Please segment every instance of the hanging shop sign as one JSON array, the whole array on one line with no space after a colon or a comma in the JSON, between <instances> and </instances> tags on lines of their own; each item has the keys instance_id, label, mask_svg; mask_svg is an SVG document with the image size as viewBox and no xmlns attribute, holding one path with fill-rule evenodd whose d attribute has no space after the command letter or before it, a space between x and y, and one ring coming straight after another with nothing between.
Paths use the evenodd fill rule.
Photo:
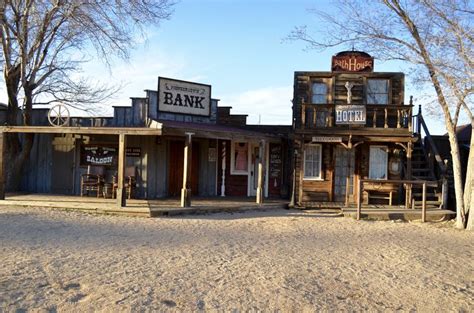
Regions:
<instances>
[{"instance_id":1,"label":"hanging shop sign","mask_svg":"<svg viewBox=\"0 0 474 313\"><path fill-rule=\"evenodd\" d=\"M94 165L111 166L117 164L117 158L118 154L117 151L117 147L110 146L88 145L82 145L81 148L80 164L84 166L89 165Z\"/></svg>"},{"instance_id":2,"label":"hanging shop sign","mask_svg":"<svg viewBox=\"0 0 474 313\"><path fill-rule=\"evenodd\" d=\"M374 59L368 54L364 52L354 51L343 51L332 57L332 65L331 67L333 72L373 72Z\"/></svg>"},{"instance_id":3,"label":"hanging shop sign","mask_svg":"<svg viewBox=\"0 0 474 313\"><path fill-rule=\"evenodd\" d=\"M210 116L211 96L211 86L197 83L159 77L158 82L158 110L161 112L167 112L193 115L206 116Z\"/></svg>"},{"instance_id":4,"label":"hanging shop sign","mask_svg":"<svg viewBox=\"0 0 474 313\"><path fill-rule=\"evenodd\" d=\"M366 125L366 107L363 105L336 105L335 111L336 119L336 125Z\"/></svg>"}]
</instances>

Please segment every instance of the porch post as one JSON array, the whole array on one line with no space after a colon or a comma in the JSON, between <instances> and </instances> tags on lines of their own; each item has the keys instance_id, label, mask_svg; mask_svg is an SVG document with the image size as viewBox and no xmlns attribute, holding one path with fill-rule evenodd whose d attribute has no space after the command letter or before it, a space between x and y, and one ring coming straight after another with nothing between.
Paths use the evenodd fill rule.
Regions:
<instances>
[{"instance_id":1,"label":"porch post","mask_svg":"<svg viewBox=\"0 0 474 313\"><path fill-rule=\"evenodd\" d=\"M183 178L183 183L181 193L181 207L187 207L191 206L191 173L192 151L192 136L195 133L185 132L186 138L184 150Z\"/></svg>"},{"instance_id":2,"label":"porch post","mask_svg":"<svg viewBox=\"0 0 474 313\"><path fill-rule=\"evenodd\" d=\"M407 145L407 174L406 172L407 177L406 178L411 181L412 179L412 147L413 143L410 140ZM407 184L406 197L406 208L411 207L412 189L412 184L410 183L411 184Z\"/></svg>"},{"instance_id":3,"label":"porch post","mask_svg":"<svg viewBox=\"0 0 474 313\"><path fill-rule=\"evenodd\" d=\"M126 205L126 193L124 189L125 162L126 154L126 135L120 132L119 137L119 143L118 160L118 164L117 175L118 173L117 182L117 193L116 204L118 208L125 207Z\"/></svg>"},{"instance_id":4,"label":"porch post","mask_svg":"<svg viewBox=\"0 0 474 313\"><path fill-rule=\"evenodd\" d=\"M4 200L5 198L5 164L4 160L5 152L5 134L4 132L0 132L0 200Z\"/></svg>"},{"instance_id":5,"label":"porch post","mask_svg":"<svg viewBox=\"0 0 474 313\"><path fill-rule=\"evenodd\" d=\"M221 163L222 169L221 188L221 197L225 197L225 181L226 163L226 141L223 141L222 144L222 156Z\"/></svg>"},{"instance_id":6,"label":"porch post","mask_svg":"<svg viewBox=\"0 0 474 313\"><path fill-rule=\"evenodd\" d=\"M303 200L303 186L304 168L304 164L305 148L304 135L301 139L300 143L299 164L299 177L298 196L298 200L297 202L299 206L302 206Z\"/></svg>"},{"instance_id":7,"label":"porch post","mask_svg":"<svg viewBox=\"0 0 474 313\"><path fill-rule=\"evenodd\" d=\"M258 183L256 193L256 202L257 204L261 204L263 203L264 195L263 191L264 179L264 161L263 163L265 152L265 141L261 139L259 146L259 151L258 172Z\"/></svg>"}]
</instances>

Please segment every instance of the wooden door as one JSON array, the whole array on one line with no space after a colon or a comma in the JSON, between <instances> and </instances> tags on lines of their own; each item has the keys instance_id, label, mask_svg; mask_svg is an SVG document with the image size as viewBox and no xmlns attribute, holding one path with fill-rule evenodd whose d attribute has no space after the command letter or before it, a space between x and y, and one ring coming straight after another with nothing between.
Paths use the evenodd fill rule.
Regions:
<instances>
[{"instance_id":1,"label":"wooden door","mask_svg":"<svg viewBox=\"0 0 474 313\"><path fill-rule=\"evenodd\" d=\"M354 168L355 158L353 149L349 150L341 146L335 146L335 160L334 187L334 201L345 201L346 197L346 187L347 178L350 178L349 194L350 196L353 192Z\"/></svg>"},{"instance_id":2,"label":"wooden door","mask_svg":"<svg viewBox=\"0 0 474 313\"><path fill-rule=\"evenodd\" d=\"M170 141L169 158L169 164L168 195L173 197L180 196L183 182L183 175L184 153L184 141ZM192 142L192 151L191 178L191 183L192 195L198 195L199 177L199 146L197 142Z\"/></svg>"}]
</instances>

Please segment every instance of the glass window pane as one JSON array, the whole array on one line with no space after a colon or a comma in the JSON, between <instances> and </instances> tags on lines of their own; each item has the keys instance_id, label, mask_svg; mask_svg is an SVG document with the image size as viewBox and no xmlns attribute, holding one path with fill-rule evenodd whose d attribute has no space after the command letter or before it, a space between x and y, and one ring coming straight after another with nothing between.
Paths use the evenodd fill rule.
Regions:
<instances>
[{"instance_id":1,"label":"glass window pane","mask_svg":"<svg viewBox=\"0 0 474 313\"><path fill-rule=\"evenodd\" d=\"M328 88L326 84L324 83L316 82L318 83L313 83L312 88L312 103L322 104L326 104L327 102L327 96Z\"/></svg>"},{"instance_id":2,"label":"glass window pane","mask_svg":"<svg viewBox=\"0 0 474 313\"><path fill-rule=\"evenodd\" d=\"M388 95L389 89L388 91L389 84L388 80L384 79L369 79L367 83L367 104L388 104Z\"/></svg>"},{"instance_id":3,"label":"glass window pane","mask_svg":"<svg viewBox=\"0 0 474 313\"><path fill-rule=\"evenodd\" d=\"M321 104L326 104L327 102L327 97L324 95L314 95L313 93L312 99L312 103Z\"/></svg>"},{"instance_id":4,"label":"glass window pane","mask_svg":"<svg viewBox=\"0 0 474 313\"><path fill-rule=\"evenodd\" d=\"M305 148L305 156L304 173L304 177L307 178L319 178L320 176L320 170L321 166L320 161L321 146L319 145L307 145Z\"/></svg>"},{"instance_id":5,"label":"glass window pane","mask_svg":"<svg viewBox=\"0 0 474 313\"><path fill-rule=\"evenodd\" d=\"M369 166L369 179L387 179L387 154L386 147L370 147Z\"/></svg>"}]
</instances>

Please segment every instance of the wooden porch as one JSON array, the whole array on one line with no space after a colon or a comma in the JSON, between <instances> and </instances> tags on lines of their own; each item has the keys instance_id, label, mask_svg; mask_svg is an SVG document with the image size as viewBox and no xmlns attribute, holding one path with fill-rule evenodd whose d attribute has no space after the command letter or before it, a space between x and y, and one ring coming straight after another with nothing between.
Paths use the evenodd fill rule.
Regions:
<instances>
[{"instance_id":1,"label":"wooden porch","mask_svg":"<svg viewBox=\"0 0 474 313\"><path fill-rule=\"evenodd\" d=\"M388 205L368 205L366 204L361 206L360 211L354 206L345 207L342 210L344 217L349 217L357 219L382 220L399 220L408 221L419 220L429 222L433 222L447 220L455 217L456 213L450 210L433 208L426 209L425 213L422 209L408 209L404 206Z\"/></svg>"},{"instance_id":2,"label":"wooden porch","mask_svg":"<svg viewBox=\"0 0 474 313\"><path fill-rule=\"evenodd\" d=\"M131 199L127 201L127 206L118 208L115 199L108 199L92 197L86 197L63 195L39 194L7 194L4 200L0 200L0 207L5 206L48 208L79 211L88 213L99 214L107 214L133 216L147 217L168 216L186 214L198 214L222 212L239 212L253 210L286 209L288 206L288 201L279 199L268 199L262 204L257 204L254 197L224 197L202 198L193 198L192 206L188 207L181 207L180 198L172 198L149 200Z\"/></svg>"}]
</instances>

